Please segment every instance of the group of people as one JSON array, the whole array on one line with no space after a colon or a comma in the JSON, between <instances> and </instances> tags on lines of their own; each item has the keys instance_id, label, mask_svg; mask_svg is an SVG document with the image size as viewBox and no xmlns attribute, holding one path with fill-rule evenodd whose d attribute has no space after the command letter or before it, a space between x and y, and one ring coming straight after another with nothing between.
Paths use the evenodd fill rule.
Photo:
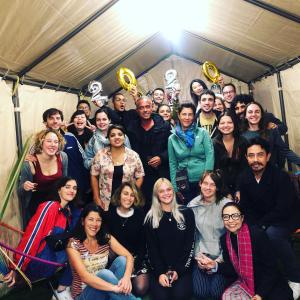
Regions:
<instances>
[{"instance_id":1,"label":"group of people","mask_svg":"<svg viewBox=\"0 0 300 300\"><path fill-rule=\"evenodd\" d=\"M176 112L166 103L164 90L160 88L153 90L152 97L138 96L136 88L130 90L137 109L126 110L126 99L122 93L116 93L112 99L113 109L103 105L92 118L89 101L80 100L67 128L63 123L63 113L54 107L46 110L42 116L46 128L38 133L22 168L18 189L21 203L25 232L17 249L21 254L14 255L15 263L32 279L48 277L55 272L56 266L46 266L27 255L66 264L60 275L58 286L53 299L65 300L112 299L136 299L150 293L153 299L168 299L189 300L193 296L199 299L235 299L256 300L297 299L300 295L300 269L289 239L291 234L299 225L300 202L289 176L282 169L286 160L299 166L300 159L280 137L287 131L286 125L269 113L264 112L263 107L248 94L236 95L235 86L231 83L222 85L222 94L216 96L201 79L195 79L190 84L191 102L181 100ZM11 287L15 282L16 272L12 270L3 278Z\"/></svg>"}]
</instances>

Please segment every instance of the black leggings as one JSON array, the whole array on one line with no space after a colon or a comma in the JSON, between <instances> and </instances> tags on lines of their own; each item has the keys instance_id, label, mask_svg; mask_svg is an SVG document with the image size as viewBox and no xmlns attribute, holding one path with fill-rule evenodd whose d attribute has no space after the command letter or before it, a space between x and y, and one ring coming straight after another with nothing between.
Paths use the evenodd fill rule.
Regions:
<instances>
[{"instance_id":1,"label":"black leggings","mask_svg":"<svg viewBox=\"0 0 300 300\"><path fill-rule=\"evenodd\" d=\"M180 276L177 281L176 281L172 283L172 287L162 287L159 283L158 278L152 275L151 276L150 287L150 291L152 298L153 299L158 300L187 300L191 299L192 295L192 277L191 273L187 273L185 274Z\"/></svg>"}]
</instances>

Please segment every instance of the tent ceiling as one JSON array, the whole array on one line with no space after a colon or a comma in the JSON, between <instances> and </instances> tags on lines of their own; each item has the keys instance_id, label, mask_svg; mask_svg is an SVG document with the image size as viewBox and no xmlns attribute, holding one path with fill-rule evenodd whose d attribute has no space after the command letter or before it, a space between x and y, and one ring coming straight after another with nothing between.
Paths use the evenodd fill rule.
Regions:
<instances>
[{"instance_id":1,"label":"tent ceiling","mask_svg":"<svg viewBox=\"0 0 300 300\"><path fill-rule=\"evenodd\" d=\"M184 31L179 45L172 45L153 29L145 34L138 33L131 27L125 24L122 15L128 14L128 10L135 10L137 7L124 7L125 0L68 0L64 1L48 0L16 1L4 1L1 7L0 16L2 23L0 31L0 68L19 73L63 39L64 43L55 51L27 71L25 77L80 89L93 79L99 78L108 94L119 88L115 74L119 66L126 66L133 70L136 75L141 74L172 53L201 63L207 60L213 61L224 73L243 81L249 82L300 55L300 23L276 14L276 9L295 16L300 16L300 2L292 0L267 0L263 1L249 0L223 0L217 1L207 0L207 24L203 29L195 28L190 32ZM69 40L67 36L99 10L103 10L99 16ZM155 20L144 17L145 12L134 11L137 17L136 28L144 19L147 23ZM275 8L275 12L256 6L256 1Z\"/></svg>"}]
</instances>

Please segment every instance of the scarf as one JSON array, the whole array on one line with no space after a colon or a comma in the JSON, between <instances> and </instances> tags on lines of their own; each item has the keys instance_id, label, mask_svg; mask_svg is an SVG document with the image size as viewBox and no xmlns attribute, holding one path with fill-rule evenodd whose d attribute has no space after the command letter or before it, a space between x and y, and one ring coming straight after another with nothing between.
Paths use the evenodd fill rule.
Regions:
<instances>
[{"instance_id":1,"label":"scarf","mask_svg":"<svg viewBox=\"0 0 300 300\"><path fill-rule=\"evenodd\" d=\"M238 258L235 251L232 246L229 232L227 232L226 237L226 243L229 254L230 259L239 277L236 283L238 283L242 289L244 289L252 298L255 294L254 283L253 262L251 242L250 234L248 226L245 222L243 224L237 235L238 253Z\"/></svg>"},{"instance_id":2,"label":"scarf","mask_svg":"<svg viewBox=\"0 0 300 300\"><path fill-rule=\"evenodd\" d=\"M195 140L195 132L196 124L193 122L188 128L187 130L183 131L179 123L176 126L176 133L179 137L185 144L187 147L188 148L192 148L194 144Z\"/></svg>"}]
</instances>

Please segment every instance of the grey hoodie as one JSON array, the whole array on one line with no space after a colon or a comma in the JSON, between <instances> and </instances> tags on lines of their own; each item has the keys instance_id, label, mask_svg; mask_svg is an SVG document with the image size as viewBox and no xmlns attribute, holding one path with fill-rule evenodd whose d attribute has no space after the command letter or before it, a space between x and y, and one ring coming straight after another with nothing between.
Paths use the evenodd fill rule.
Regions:
<instances>
[{"instance_id":1,"label":"grey hoodie","mask_svg":"<svg viewBox=\"0 0 300 300\"><path fill-rule=\"evenodd\" d=\"M187 206L192 209L195 216L196 231L195 234L195 247L194 256L196 256L199 252L210 255L212 259L222 259L221 249L220 242L220 238L225 232L225 230L221 214L223 206L227 203L232 201L230 199L224 198L217 204L215 202L210 204L204 204L202 200L201 201L202 196L200 195L189 202Z\"/></svg>"}]
</instances>

